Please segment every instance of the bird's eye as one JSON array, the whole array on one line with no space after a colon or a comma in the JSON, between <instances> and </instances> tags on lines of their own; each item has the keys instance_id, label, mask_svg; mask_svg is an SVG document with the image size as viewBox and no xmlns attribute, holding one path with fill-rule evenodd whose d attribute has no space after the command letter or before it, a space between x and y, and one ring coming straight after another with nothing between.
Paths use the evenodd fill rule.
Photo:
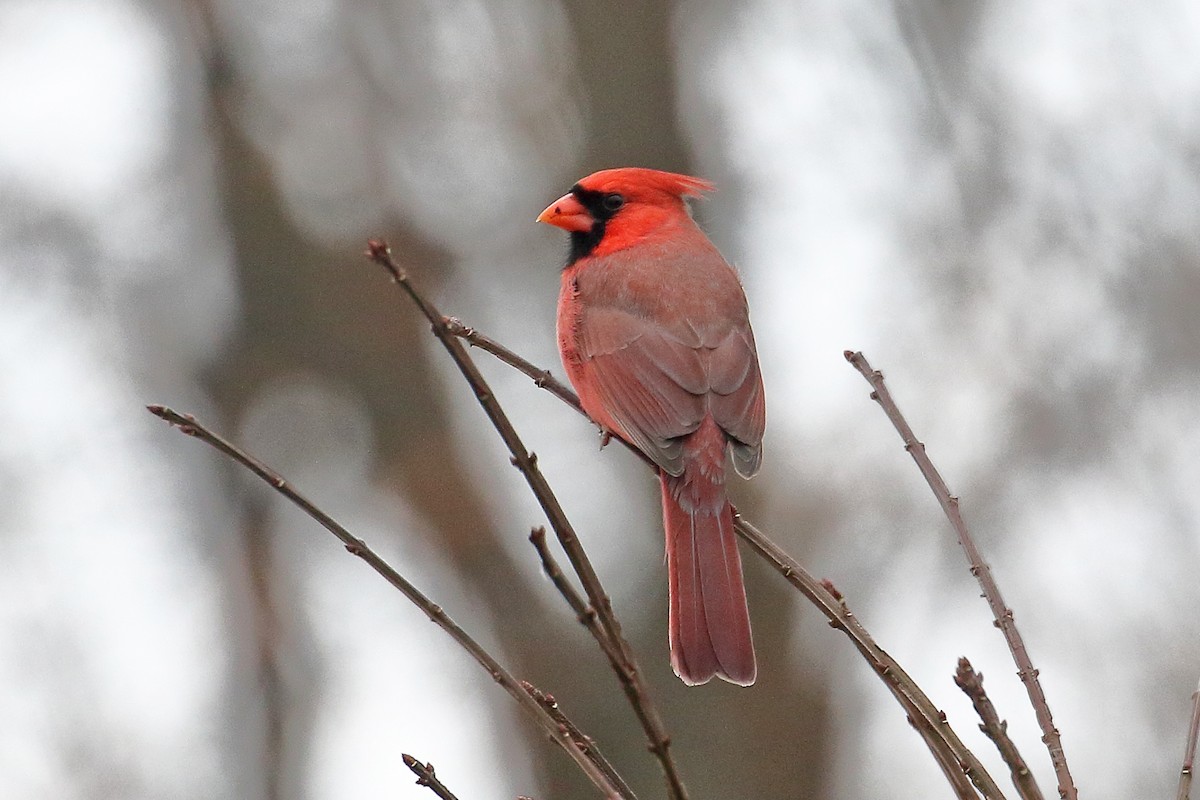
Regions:
<instances>
[{"instance_id":1,"label":"bird's eye","mask_svg":"<svg viewBox=\"0 0 1200 800\"><path fill-rule=\"evenodd\" d=\"M621 208L625 203L625 199L620 193L612 193L605 196L602 202L605 209L609 211L615 211Z\"/></svg>"}]
</instances>

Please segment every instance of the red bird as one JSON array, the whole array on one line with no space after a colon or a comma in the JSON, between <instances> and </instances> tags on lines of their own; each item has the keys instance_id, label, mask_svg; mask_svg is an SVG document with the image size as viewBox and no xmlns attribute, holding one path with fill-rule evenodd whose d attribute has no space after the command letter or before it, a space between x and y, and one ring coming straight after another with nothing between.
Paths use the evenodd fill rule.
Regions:
<instances>
[{"instance_id":1,"label":"red bird","mask_svg":"<svg viewBox=\"0 0 1200 800\"><path fill-rule=\"evenodd\" d=\"M759 470L765 421L764 395L746 299L737 275L691 217L684 198L714 189L702 179L641 168L602 170L583 179L541 213L537 220L570 231L570 255L562 275L557 321L559 347L566 371L588 415L606 432L622 437L652 459L660 471L670 597L669 627L672 667L687 685L703 684L715 675L736 684L751 685L756 678L756 664L741 567L725 483L728 453L738 474L749 478Z\"/></svg>"}]
</instances>

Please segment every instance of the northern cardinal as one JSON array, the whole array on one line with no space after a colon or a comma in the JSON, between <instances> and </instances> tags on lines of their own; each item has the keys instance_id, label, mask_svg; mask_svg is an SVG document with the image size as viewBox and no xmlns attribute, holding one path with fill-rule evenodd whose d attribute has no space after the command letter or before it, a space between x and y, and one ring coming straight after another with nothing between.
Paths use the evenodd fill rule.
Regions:
<instances>
[{"instance_id":1,"label":"northern cardinal","mask_svg":"<svg viewBox=\"0 0 1200 800\"><path fill-rule=\"evenodd\" d=\"M570 232L570 251L558 299L557 334L562 361L586 413L608 434L619 436L646 454L659 467L669 579L669 631L672 669L688 685L704 684L715 675L736 684L751 685L756 678L756 664L739 554L725 485L728 453L737 472L747 478L759 471L765 420L764 395L746 299L737 275L691 217L684 198L714 189L706 180L642 168L625 168L600 171L582 179L536 218Z\"/></svg>"}]
</instances>

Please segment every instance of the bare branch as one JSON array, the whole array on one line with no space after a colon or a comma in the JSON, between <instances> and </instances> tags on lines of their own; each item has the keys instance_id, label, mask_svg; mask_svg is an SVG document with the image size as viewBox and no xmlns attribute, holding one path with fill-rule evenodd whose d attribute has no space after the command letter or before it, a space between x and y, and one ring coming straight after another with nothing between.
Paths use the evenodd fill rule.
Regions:
<instances>
[{"instance_id":1,"label":"bare branch","mask_svg":"<svg viewBox=\"0 0 1200 800\"><path fill-rule=\"evenodd\" d=\"M905 447L922 473L958 536L959 541L969 561L971 574L975 575L993 614L996 626L1002 631L1018 669L1018 675L1026 688L1057 776L1059 795L1066 800L1077 800L1077 790L1070 772L1062 746L1060 734L1055 726L1045 695L1023 640L1016 626L1012 610L1006 606L989 567L983 559L961 515L958 497L951 494L948 487L928 456L924 444L917 439L889 393L881 372L873 369L861 352L845 351L844 356L863 376L872 387L871 398L877 401L902 438Z\"/></svg>"},{"instance_id":2,"label":"bare branch","mask_svg":"<svg viewBox=\"0 0 1200 800\"><path fill-rule=\"evenodd\" d=\"M592 738L584 734L563 712L553 696L543 692L524 680L521 686L559 723L560 727L582 752L586 754L609 779L615 785L625 794L631 797L635 795L633 791L608 761Z\"/></svg>"},{"instance_id":3,"label":"bare branch","mask_svg":"<svg viewBox=\"0 0 1200 800\"><path fill-rule=\"evenodd\" d=\"M347 551L361 559L403 594L464 649L549 733L552 739L566 751L607 798L623 798L619 791L585 754L580 751L549 714L523 690L515 677L433 602L378 555L361 539L354 536L343 526L296 490L286 479L257 459L213 432L188 414L181 414L163 405L149 405L147 409L185 434L199 439L248 469L325 528L343 543Z\"/></svg>"},{"instance_id":4,"label":"bare branch","mask_svg":"<svg viewBox=\"0 0 1200 800\"><path fill-rule=\"evenodd\" d=\"M1192 695L1192 711L1187 738L1183 763L1180 774L1180 779L1176 796L1177 800L1189 800L1193 771L1193 766L1197 749L1197 742L1200 735L1200 685Z\"/></svg>"},{"instance_id":5,"label":"bare branch","mask_svg":"<svg viewBox=\"0 0 1200 800\"><path fill-rule=\"evenodd\" d=\"M596 612L578 593L570 583L547 546L545 528L539 526L531 531L530 540L538 554L544 571L575 613L578 621L591 633L620 678L624 689L630 701L636 709L641 700L636 694L636 687L621 662L621 655L598 622Z\"/></svg>"},{"instance_id":6,"label":"bare branch","mask_svg":"<svg viewBox=\"0 0 1200 800\"><path fill-rule=\"evenodd\" d=\"M983 687L983 675L975 671L966 657L959 659L954 679L956 684L970 699L981 720L980 729L996 746L1005 764L1009 767L1013 783L1022 800L1045 800L1041 790L1015 744L1007 734L1007 722L1000 719L994 706Z\"/></svg>"},{"instance_id":7,"label":"bare branch","mask_svg":"<svg viewBox=\"0 0 1200 800\"><path fill-rule=\"evenodd\" d=\"M402 758L405 764L418 777L416 784L429 787L441 800L459 800L444 784L437 779L433 765L429 763L422 764L419 760L408 754L402 754Z\"/></svg>"},{"instance_id":8,"label":"bare branch","mask_svg":"<svg viewBox=\"0 0 1200 800\"><path fill-rule=\"evenodd\" d=\"M914 721L914 726L926 741L941 766L956 765L961 773L967 775L986 799L1003 798L1003 794L979 761L954 733L943 714L890 655L875 643L830 583L817 580L755 527L735 512L735 529L743 539L825 614L831 626L845 633ZM570 388L553 378L549 371L538 367L497 342L455 320L450 323L449 332L490 353L534 380L536 385L550 392L577 411L583 413L576 396ZM960 782L948 775L960 797L967 797ZM638 450L617 439L645 462L653 466Z\"/></svg>"},{"instance_id":9,"label":"bare branch","mask_svg":"<svg viewBox=\"0 0 1200 800\"><path fill-rule=\"evenodd\" d=\"M1002 631L1018 668L1018 673L1027 690L1058 778L1060 797L1076 800L1077 791L1068 767L1058 731L1055 727L1045 696L1023 640L1016 626L1012 610L1005 604L989 567L983 559L961 516L958 497L953 496L927 454L923 443L918 440L888 392L881 372L873 369L861 352L846 351L845 357L864 377L872 387L871 397L878 402L902 438L906 450L911 455L955 530L975 576L993 613L996 626Z\"/></svg>"},{"instance_id":10,"label":"bare branch","mask_svg":"<svg viewBox=\"0 0 1200 800\"><path fill-rule=\"evenodd\" d=\"M368 246L367 256L385 269L431 323L433 333L443 345L470 386L480 404L512 454L512 463L521 471L543 510L580 581L607 637L619 655L613 665L647 737L650 751L659 759L672 800L687 800L687 793L670 750L670 738L650 695L631 648L623 635L609 598L571 524L537 464L536 455L528 451L482 375L455 334L448 328L447 319L414 286L406 273L394 260L386 243L373 239Z\"/></svg>"},{"instance_id":11,"label":"bare branch","mask_svg":"<svg viewBox=\"0 0 1200 800\"><path fill-rule=\"evenodd\" d=\"M537 366L493 339L464 324L456 318L446 318L446 325L449 332L492 355L502 362L511 366L531 378L536 386L552 394L581 415L587 417L576 394L571 388L554 377L550 371ZM647 456L627 441L618 437L614 439L654 470L658 470L657 465Z\"/></svg>"},{"instance_id":12,"label":"bare branch","mask_svg":"<svg viewBox=\"0 0 1200 800\"><path fill-rule=\"evenodd\" d=\"M473 346L485 350L504 362L530 377L538 388L543 388L580 413L586 416L577 397L571 388L556 379L549 370L542 369L490 338L467 326L456 318L450 317L444 319L447 331L453 335L463 339Z\"/></svg>"},{"instance_id":13,"label":"bare branch","mask_svg":"<svg viewBox=\"0 0 1200 800\"><path fill-rule=\"evenodd\" d=\"M937 708L917 684L887 652L879 647L849 608L844 598L828 580L818 580L735 510L734 517L735 529L749 545L819 609L828 618L830 626L845 633L914 721L914 727L924 738L940 764L957 763L962 772L968 776L981 795L989 800L1004 797L1003 793L975 755L967 748L950 726L944 713Z\"/></svg>"},{"instance_id":14,"label":"bare branch","mask_svg":"<svg viewBox=\"0 0 1200 800\"><path fill-rule=\"evenodd\" d=\"M930 746L931 753L947 779L959 800L978 800L979 796L971 781L963 771L962 767L944 750ZM907 721L922 737L928 745L930 739L926 731L927 725L920 717L910 714Z\"/></svg>"},{"instance_id":15,"label":"bare branch","mask_svg":"<svg viewBox=\"0 0 1200 800\"><path fill-rule=\"evenodd\" d=\"M590 631L608 654L612 649L611 642L597 621L595 612L578 593L570 583L547 546L545 528L540 526L531 530L530 540L539 556L544 572L575 613L579 622ZM613 657L619 661L619 655L613 651Z\"/></svg>"}]
</instances>

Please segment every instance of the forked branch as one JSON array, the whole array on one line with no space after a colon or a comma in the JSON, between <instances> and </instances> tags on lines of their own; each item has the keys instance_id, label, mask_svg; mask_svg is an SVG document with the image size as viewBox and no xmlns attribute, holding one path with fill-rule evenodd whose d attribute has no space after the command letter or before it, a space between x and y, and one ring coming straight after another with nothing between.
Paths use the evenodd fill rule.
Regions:
<instances>
[{"instance_id":1,"label":"forked branch","mask_svg":"<svg viewBox=\"0 0 1200 800\"><path fill-rule=\"evenodd\" d=\"M687 793L676 764L670 752L670 739L612 607L611 602L570 522L537 464L536 456L528 450L463 345L448 326L447 319L413 284L407 274L393 258L386 243L373 239L368 246L367 256L385 269L430 322L433 332L453 360L512 455L512 462L522 473L545 514L584 589L604 631L618 658L610 660L649 742L649 750L659 759L670 795L675 800L687 800Z\"/></svg>"},{"instance_id":2,"label":"forked branch","mask_svg":"<svg viewBox=\"0 0 1200 800\"><path fill-rule=\"evenodd\" d=\"M632 796L621 792L585 753L581 751L556 721L522 687L517 679L437 605L400 574L365 543L299 492L283 477L256 458L210 430L191 415L179 413L163 405L149 405L147 409L185 434L201 440L249 470L316 521L342 542L348 552L360 558L419 608L439 627L472 656L567 753L606 797L633 800Z\"/></svg>"},{"instance_id":3,"label":"forked branch","mask_svg":"<svg viewBox=\"0 0 1200 800\"><path fill-rule=\"evenodd\" d=\"M876 644L848 608L844 599L826 583L818 580L739 514L734 514L735 530L750 546L824 613L831 626L845 633L902 706L944 770L960 798L972 797L974 791L959 779L965 775L983 797L991 800L1004 797L995 782L975 756L957 736L942 713L890 655ZM581 414L582 409L574 392L546 370L535 365L494 340L454 319L443 319L448 332L489 353L531 378L538 387L548 391ZM622 440L617 440L650 465L643 455Z\"/></svg>"}]
</instances>

